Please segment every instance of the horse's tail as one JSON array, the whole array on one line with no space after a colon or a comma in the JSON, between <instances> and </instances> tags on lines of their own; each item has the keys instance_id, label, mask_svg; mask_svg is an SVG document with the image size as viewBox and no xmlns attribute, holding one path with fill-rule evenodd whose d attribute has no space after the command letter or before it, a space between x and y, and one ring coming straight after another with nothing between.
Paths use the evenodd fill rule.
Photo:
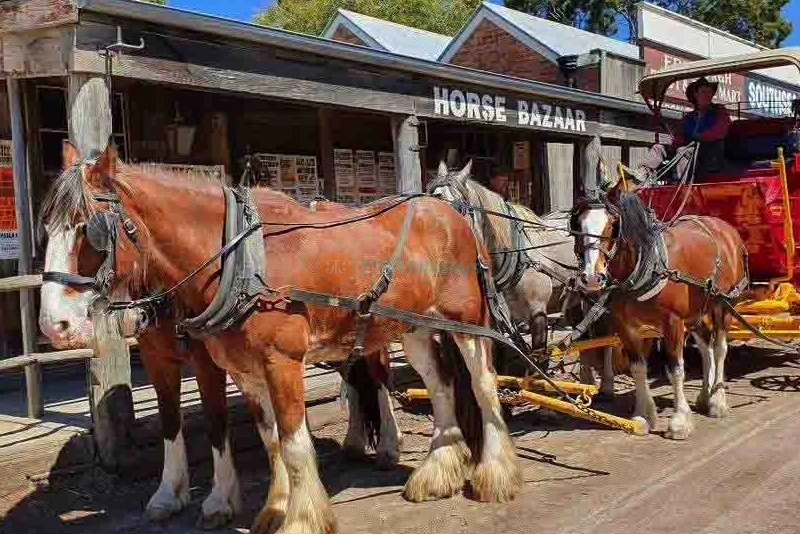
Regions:
<instances>
[{"instance_id":1,"label":"horse's tail","mask_svg":"<svg viewBox=\"0 0 800 534\"><path fill-rule=\"evenodd\" d=\"M376 448L380 438L381 418L379 400L380 382L372 376L369 365L366 358L361 358L352 364L347 377L343 377L347 384L357 391L358 403L361 413L368 445Z\"/></svg>"},{"instance_id":2,"label":"horse's tail","mask_svg":"<svg viewBox=\"0 0 800 534\"><path fill-rule=\"evenodd\" d=\"M483 444L483 424L481 412L473 390L471 376L460 351L450 332L441 331L441 346L442 362L446 368L445 377L452 377L455 401L456 419L465 440L471 452L473 463L479 463Z\"/></svg>"}]
</instances>

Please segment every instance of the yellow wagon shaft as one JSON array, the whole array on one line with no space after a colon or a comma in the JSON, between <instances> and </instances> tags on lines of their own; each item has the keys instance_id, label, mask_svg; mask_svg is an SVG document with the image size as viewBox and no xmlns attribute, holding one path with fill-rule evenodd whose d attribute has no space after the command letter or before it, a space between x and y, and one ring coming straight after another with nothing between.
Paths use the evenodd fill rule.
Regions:
<instances>
[{"instance_id":1,"label":"yellow wagon shaft","mask_svg":"<svg viewBox=\"0 0 800 534\"><path fill-rule=\"evenodd\" d=\"M554 388L543 379L519 378L508 376L498 376L496 381L499 387L519 387L519 391L503 396L503 400L536 405L561 413L591 421L622 430L635 435L642 435L646 434L641 424L634 420L620 417L584 406L577 406L568 402L528 390L535 389L551 392L555 392ZM579 395L585 398L598 394L597 386L561 381L552 381L560 388L569 393ZM403 396L410 401L417 401L430 399L426 389L415 388L406 390Z\"/></svg>"}]
</instances>

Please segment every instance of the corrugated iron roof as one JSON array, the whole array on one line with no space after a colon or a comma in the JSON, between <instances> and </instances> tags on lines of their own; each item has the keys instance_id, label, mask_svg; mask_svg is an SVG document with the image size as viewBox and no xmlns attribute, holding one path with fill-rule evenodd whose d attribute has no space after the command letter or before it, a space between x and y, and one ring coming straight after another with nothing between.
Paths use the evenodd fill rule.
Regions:
<instances>
[{"instance_id":1,"label":"corrugated iron roof","mask_svg":"<svg viewBox=\"0 0 800 534\"><path fill-rule=\"evenodd\" d=\"M584 54L595 49L599 49L633 59L640 59L639 46L556 22L548 20L492 3L483 2L482 7L489 9L510 23L560 56L579 54Z\"/></svg>"},{"instance_id":2,"label":"corrugated iron roof","mask_svg":"<svg viewBox=\"0 0 800 534\"><path fill-rule=\"evenodd\" d=\"M338 22L344 19L356 27L355 34L362 38L366 37L367 45L405 56L435 61L451 41L451 37L365 15L347 10L338 9L337 14L323 33L323 37L331 37Z\"/></svg>"}]
</instances>

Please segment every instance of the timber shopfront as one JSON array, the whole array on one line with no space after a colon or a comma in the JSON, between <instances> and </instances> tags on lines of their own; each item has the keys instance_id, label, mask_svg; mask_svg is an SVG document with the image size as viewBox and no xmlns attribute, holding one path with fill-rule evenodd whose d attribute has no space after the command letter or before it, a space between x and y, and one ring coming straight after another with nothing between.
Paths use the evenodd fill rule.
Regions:
<instances>
[{"instance_id":1,"label":"timber shopfront","mask_svg":"<svg viewBox=\"0 0 800 534\"><path fill-rule=\"evenodd\" d=\"M127 0L7 0L0 10L0 65L9 95L0 118L0 132L7 144L13 140L14 188L28 199L17 208L18 268L24 273L41 268L41 251L35 248L30 224L60 164L60 141L70 137L82 152L102 148L111 136L125 160L169 166L184 166L228 182L239 180L244 155L255 155L260 165L259 181L307 202L319 195L355 206L392 193L422 190L426 176L443 157L454 167L474 159L477 178L486 184L493 173L509 174L509 196L542 212L571 206L582 165L583 149L595 134L623 162L633 148L649 146L655 139L645 106L631 100L389 53L334 41ZM112 56L111 88L106 77L107 47L120 52Z\"/></svg>"}]
</instances>

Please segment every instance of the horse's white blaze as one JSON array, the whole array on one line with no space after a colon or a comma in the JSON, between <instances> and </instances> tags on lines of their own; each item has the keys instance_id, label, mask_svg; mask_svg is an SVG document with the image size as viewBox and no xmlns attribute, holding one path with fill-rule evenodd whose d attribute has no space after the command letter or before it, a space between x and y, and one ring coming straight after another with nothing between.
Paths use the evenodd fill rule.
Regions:
<instances>
[{"instance_id":1,"label":"horse's white blaze","mask_svg":"<svg viewBox=\"0 0 800 534\"><path fill-rule=\"evenodd\" d=\"M163 519L185 507L189 501L189 481L188 462L183 434L179 431L174 441L164 439L164 464L161 483L147 505L146 513L153 519Z\"/></svg>"},{"instance_id":2,"label":"horse's white blaze","mask_svg":"<svg viewBox=\"0 0 800 534\"><path fill-rule=\"evenodd\" d=\"M94 293L90 291L79 292L54 282L45 282L41 288L41 305L39 323L41 330L51 341L56 348L76 348L90 345L92 336L92 323L87 313L88 305ZM75 253L76 233L75 229L50 232L45 258L45 271L51 271L75 274L77 270Z\"/></svg>"},{"instance_id":3,"label":"horse's white blaze","mask_svg":"<svg viewBox=\"0 0 800 534\"><path fill-rule=\"evenodd\" d=\"M214 474L214 480L212 490L203 503L202 508L204 517L210 517L218 515L230 518L239 510L241 499L238 479L235 467L229 438L226 436L223 446L223 451L219 451L216 447L212 447Z\"/></svg>"},{"instance_id":4,"label":"horse's white blaze","mask_svg":"<svg viewBox=\"0 0 800 534\"><path fill-rule=\"evenodd\" d=\"M603 232L609 222L609 216L607 212L604 208L594 208L587 211L581 221L581 231L587 235L583 236L584 242L584 267L583 272L588 282L596 280L599 275L603 273L598 272L598 263L600 256L600 252L598 248L599 237Z\"/></svg>"}]
</instances>

